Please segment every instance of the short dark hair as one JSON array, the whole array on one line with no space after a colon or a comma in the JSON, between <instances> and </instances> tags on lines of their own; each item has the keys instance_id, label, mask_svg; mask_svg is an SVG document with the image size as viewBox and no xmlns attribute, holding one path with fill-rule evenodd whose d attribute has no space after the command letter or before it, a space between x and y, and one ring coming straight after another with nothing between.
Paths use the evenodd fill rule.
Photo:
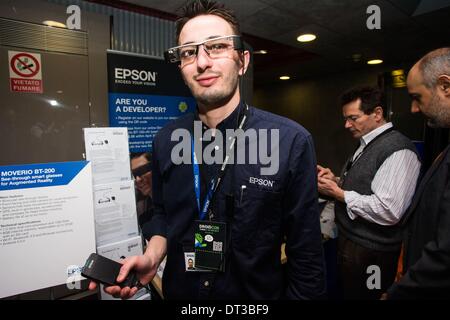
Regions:
<instances>
[{"instance_id":1,"label":"short dark hair","mask_svg":"<svg viewBox=\"0 0 450 320\"><path fill-rule=\"evenodd\" d=\"M342 94L340 98L340 106L342 107L347 104L357 100L357 99L361 99L361 104L360 109L366 114L371 114L374 110L378 106L383 109L383 117L386 118L387 114L386 109L384 105L384 96L382 92L379 88L370 86L359 86L350 89Z\"/></svg>"},{"instance_id":2,"label":"short dark hair","mask_svg":"<svg viewBox=\"0 0 450 320\"><path fill-rule=\"evenodd\" d=\"M148 152L134 152L136 153L131 153L130 158L130 160L140 157L143 155L144 155L147 160L151 163L152 161L152 153Z\"/></svg>"},{"instance_id":3,"label":"short dark hair","mask_svg":"<svg viewBox=\"0 0 450 320\"><path fill-rule=\"evenodd\" d=\"M231 26L235 35L241 35L239 23L233 11L227 8L222 4L213 1L205 0L195 0L187 3L182 9L182 14L176 22L176 38L177 44L179 41L179 37L182 29L187 22L191 19L201 15L215 15L222 18L228 22Z\"/></svg>"}]
</instances>

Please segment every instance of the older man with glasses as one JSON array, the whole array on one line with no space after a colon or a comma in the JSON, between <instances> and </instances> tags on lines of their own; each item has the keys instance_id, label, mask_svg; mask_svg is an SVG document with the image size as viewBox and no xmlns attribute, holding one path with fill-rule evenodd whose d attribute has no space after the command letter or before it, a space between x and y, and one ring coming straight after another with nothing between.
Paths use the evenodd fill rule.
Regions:
<instances>
[{"instance_id":1,"label":"older man with glasses","mask_svg":"<svg viewBox=\"0 0 450 320\"><path fill-rule=\"evenodd\" d=\"M320 193L335 199L335 217L339 232L338 241L338 279L344 299L378 299L395 278L402 239L402 228L399 223L413 196L420 170L420 162L415 147L409 139L394 129L392 123L386 121L386 110L383 105L381 92L377 88L367 87L359 87L342 94L341 103L346 129L360 142L358 147L345 163L339 179L329 169L318 165L318 187ZM371 282L369 278L375 271L379 277Z\"/></svg>"}]
</instances>

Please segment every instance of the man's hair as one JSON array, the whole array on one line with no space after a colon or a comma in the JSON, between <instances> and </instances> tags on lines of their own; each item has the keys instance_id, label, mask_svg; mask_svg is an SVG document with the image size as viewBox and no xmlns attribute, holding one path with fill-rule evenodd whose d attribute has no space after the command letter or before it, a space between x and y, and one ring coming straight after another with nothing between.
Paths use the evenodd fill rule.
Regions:
<instances>
[{"instance_id":1,"label":"man's hair","mask_svg":"<svg viewBox=\"0 0 450 320\"><path fill-rule=\"evenodd\" d=\"M447 47L434 50L425 55L422 59L419 60L419 64L418 66L423 79L423 84L428 88L433 88L437 84L437 80L440 75L450 75L450 48Z\"/></svg>"},{"instance_id":2,"label":"man's hair","mask_svg":"<svg viewBox=\"0 0 450 320\"><path fill-rule=\"evenodd\" d=\"M194 0L186 4L182 9L182 14L176 22L176 38L177 44L179 41L179 37L182 29L187 22L191 19L201 15L215 15L222 18L227 21L230 25L235 35L241 35L239 23L233 11L227 8L222 4L215 2L207 0Z\"/></svg>"},{"instance_id":3,"label":"man's hair","mask_svg":"<svg viewBox=\"0 0 450 320\"><path fill-rule=\"evenodd\" d=\"M386 118L386 109L384 106L384 97L382 91L376 87L368 86L358 86L350 89L342 94L340 98L340 106L342 107L347 104L355 101L360 98L361 104L360 109L366 114L371 114L374 110L378 106L383 109L383 117Z\"/></svg>"},{"instance_id":4,"label":"man's hair","mask_svg":"<svg viewBox=\"0 0 450 320\"><path fill-rule=\"evenodd\" d=\"M130 158L130 160L140 157L143 155L144 155L147 160L151 163L152 161L152 154L149 152L138 152L134 153L131 153Z\"/></svg>"}]
</instances>

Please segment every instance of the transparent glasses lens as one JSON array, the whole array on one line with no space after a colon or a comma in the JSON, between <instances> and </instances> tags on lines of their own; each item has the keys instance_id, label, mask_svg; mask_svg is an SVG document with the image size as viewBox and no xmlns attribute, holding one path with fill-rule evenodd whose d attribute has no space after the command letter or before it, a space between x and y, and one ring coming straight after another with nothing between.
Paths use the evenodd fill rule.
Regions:
<instances>
[{"instance_id":1,"label":"transparent glasses lens","mask_svg":"<svg viewBox=\"0 0 450 320\"><path fill-rule=\"evenodd\" d=\"M239 50L242 47L240 37L235 35L226 36L209 39L205 41L198 43L188 44L172 48L165 52L167 62L180 62L184 64L192 62L196 57L200 46L203 46L203 48L210 58L219 58L226 57L231 49L235 49Z\"/></svg>"}]
</instances>

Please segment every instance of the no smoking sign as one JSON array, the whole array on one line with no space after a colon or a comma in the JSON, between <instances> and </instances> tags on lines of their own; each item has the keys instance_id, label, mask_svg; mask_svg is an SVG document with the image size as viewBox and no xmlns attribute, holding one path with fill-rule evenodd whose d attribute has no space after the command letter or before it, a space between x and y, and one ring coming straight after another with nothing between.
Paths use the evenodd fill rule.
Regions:
<instances>
[{"instance_id":1,"label":"no smoking sign","mask_svg":"<svg viewBox=\"0 0 450 320\"><path fill-rule=\"evenodd\" d=\"M10 84L11 91L16 92L41 93L43 92L42 75L41 55L36 53L8 51L9 62Z\"/></svg>"}]
</instances>

